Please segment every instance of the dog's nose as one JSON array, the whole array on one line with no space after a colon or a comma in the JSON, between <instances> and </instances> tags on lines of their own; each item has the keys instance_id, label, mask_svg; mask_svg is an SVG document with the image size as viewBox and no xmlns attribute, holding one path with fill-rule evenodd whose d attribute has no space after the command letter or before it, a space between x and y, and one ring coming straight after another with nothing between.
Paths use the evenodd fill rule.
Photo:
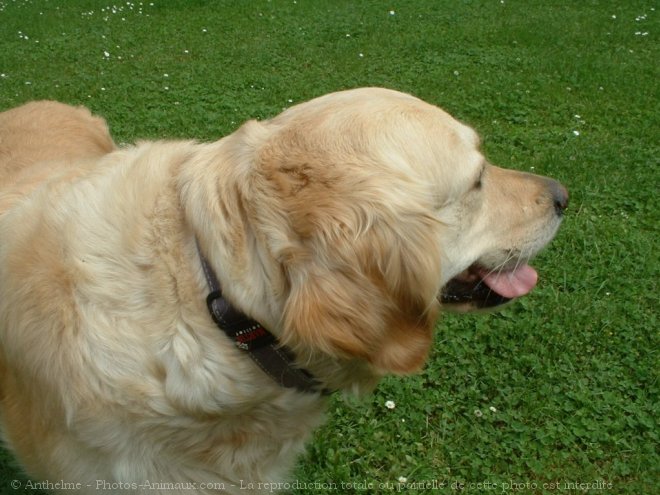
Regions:
<instances>
[{"instance_id":1,"label":"dog's nose","mask_svg":"<svg viewBox=\"0 0 660 495\"><path fill-rule=\"evenodd\" d=\"M569 201L569 194L567 189L560 183L550 179L549 188L552 195L553 203L555 210L558 216L562 216L565 210L567 209Z\"/></svg>"}]
</instances>

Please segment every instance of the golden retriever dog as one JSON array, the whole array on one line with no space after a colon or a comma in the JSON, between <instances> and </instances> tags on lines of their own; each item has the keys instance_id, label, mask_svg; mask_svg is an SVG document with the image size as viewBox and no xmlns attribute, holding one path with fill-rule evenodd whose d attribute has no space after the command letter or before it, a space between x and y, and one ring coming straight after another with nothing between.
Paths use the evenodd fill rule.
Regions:
<instances>
[{"instance_id":1,"label":"golden retriever dog","mask_svg":"<svg viewBox=\"0 0 660 495\"><path fill-rule=\"evenodd\" d=\"M528 263L556 234L569 198L565 188L551 179L496 167L481 155L478 134L440 109L404 93L368 87L330 94L291 108L267 121L250 121L218 142L144 142L114 151L104 122L85 111L50 102L34 103L0 114L0 406L4 438L30 476L51 488L78 488L81 492L224 493L267 493L284 481L313 429L321 423L330 392L362 393L371 389L384 374L410 374L424 366L440 309L492 307L530 292L538 277Z\"/></svg>"}]
</instances>

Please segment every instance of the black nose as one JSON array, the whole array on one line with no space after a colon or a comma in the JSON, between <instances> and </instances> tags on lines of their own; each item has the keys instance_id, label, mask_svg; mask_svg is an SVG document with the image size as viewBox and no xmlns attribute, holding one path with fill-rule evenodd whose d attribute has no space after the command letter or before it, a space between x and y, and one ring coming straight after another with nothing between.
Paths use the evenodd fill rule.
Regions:
<instances>
[{"instance_id":1,"label":"black nose","mask_svg":"<svg viewBox=\"0 0 660 495\"><path fill-rule=\"evenodd\" d=\"M550 191L552 195L553 203L556 212L558 216L562 216L564 212L567 208L569 203L569 194L566 188L560 183L551 179L549 186Z\"/></svg>"}]
</instances>

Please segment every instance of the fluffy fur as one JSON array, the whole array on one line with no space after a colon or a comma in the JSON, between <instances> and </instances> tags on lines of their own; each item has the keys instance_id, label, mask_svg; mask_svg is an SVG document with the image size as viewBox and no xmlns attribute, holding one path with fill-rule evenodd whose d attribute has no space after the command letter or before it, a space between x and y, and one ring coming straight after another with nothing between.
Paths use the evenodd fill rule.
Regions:
<instances>
[{"instance_id":1,"label":"fluffy fur","mask_svg":"<svg viewBox=\"0 0 660 495\"><path fill-rule=\"evenodd\" d=\"M311 431L322 421L326 398L279 387L215 327L204 305L207 289L195 245L197 239L233 304L272 331L326 387L356 393L370 389L385 373L406 374L421 369L431 346L441 289L448 281L476 263L491 270L528 260L552 238L560 222L556 206L556 183L543 178L497 168L484 161L475 132L437 108L406 94L371 88L331 94L290 109L266 122L249 121L234 133L214 143L146 142L115 151L104 122L87 111L51 102L32 103L0 115L0 408L5 439L30 475L37 479L79 481L85 493L112 492L113 482L136 489L146 480L196 485L171 485L161 493L210 493L220 485L229 493L251 493L244 483L284 481Z\"/></svg>"}]
</instances>

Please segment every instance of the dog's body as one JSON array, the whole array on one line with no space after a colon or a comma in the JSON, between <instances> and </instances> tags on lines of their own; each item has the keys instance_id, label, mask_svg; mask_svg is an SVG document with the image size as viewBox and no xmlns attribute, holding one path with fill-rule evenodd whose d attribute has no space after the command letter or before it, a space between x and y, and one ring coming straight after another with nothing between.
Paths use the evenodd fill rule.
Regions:
<instances>
[{"instance_id":1,"label":"dog's body","mask_svg":"<svg viewBox=\"0 0 660 495\"><path fill-rule=\"evenodd\" d=\"M480 277L507 299L521 295L533 288L536 274L525 263L554 236L567 200L566 191L554 181L488 166L479 152L475 133L440 110L410 96L382 89L363 89L329 95L291 109L270 121L250 123L216 143L172 142L143 143L115 152L100 118L57 139L69 144L51 146L56 120L15 132L28 110L48 115L54 103L39 103L0 114L0 409L6 440L34 478L79 481L86 492L113 491L119 482L136 490L147 480L178 484L181 493L209 493L218 488L241 494L271 489L258 483L283 481L312 430L321 422L326 399L322 395L283 387L261 370L216 327L204 303L208 290L197 245L217 274L227 300L264 326L293 351L299 364L330 390L368 391L384 373L413 373L425 362L442 289L452 278L468 282ZM94 119L82 110L66 107L71 118Z\"/></svg>"}]
</instances>

